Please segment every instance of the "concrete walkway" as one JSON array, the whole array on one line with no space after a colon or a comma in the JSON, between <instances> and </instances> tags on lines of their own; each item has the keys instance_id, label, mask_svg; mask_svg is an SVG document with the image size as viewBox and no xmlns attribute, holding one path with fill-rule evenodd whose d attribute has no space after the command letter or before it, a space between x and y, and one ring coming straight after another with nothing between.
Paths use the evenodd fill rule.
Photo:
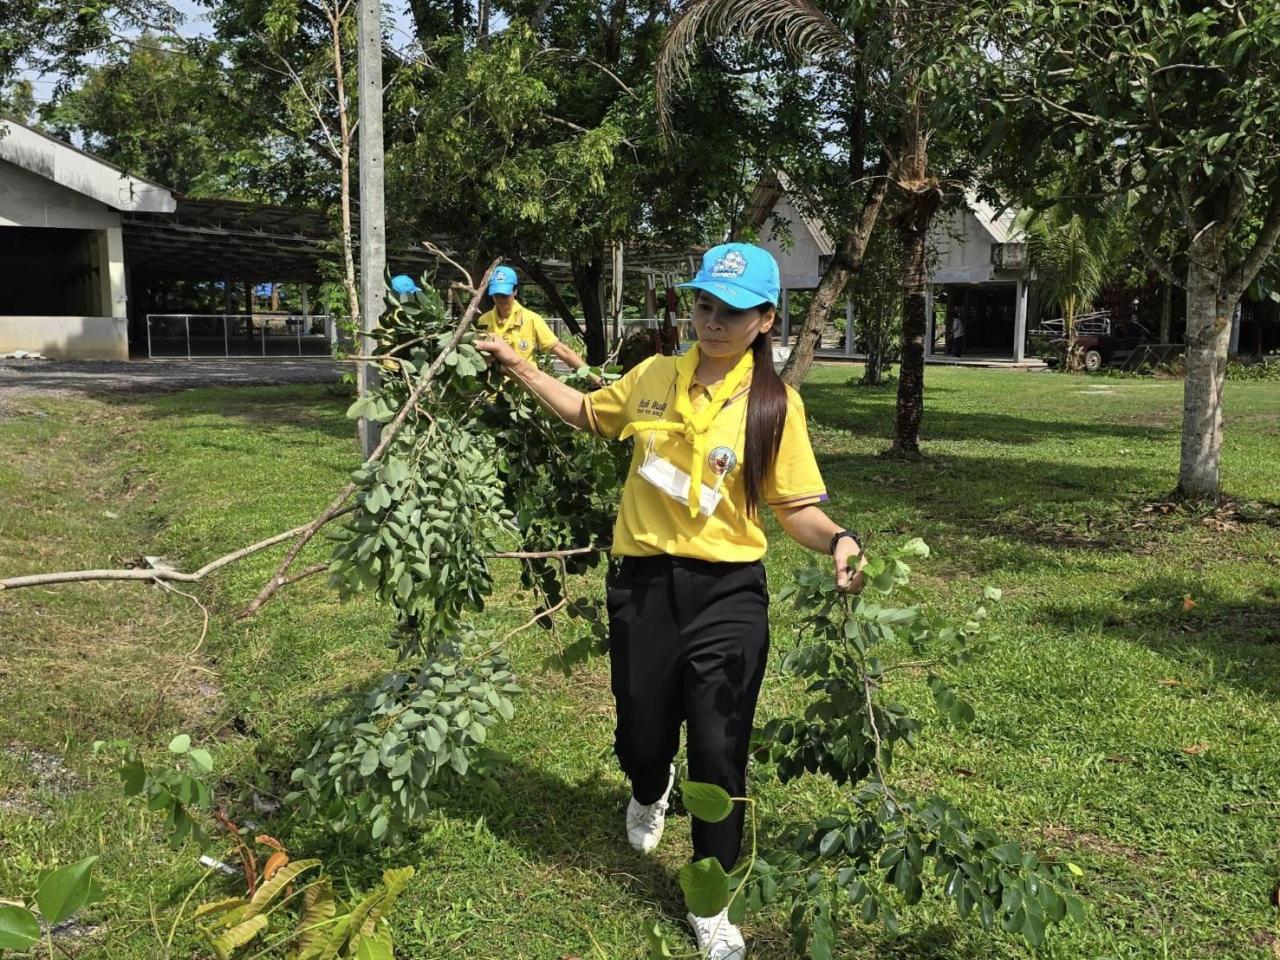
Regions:
<instances>
[{"instance_id":1,"label":"concrete walkway","mask_svg":"<svg viewBox=\"0 0 1280 960\"><path fill-rule=\"evenodd\" d=\"M282 385L304 383L337 383L345 365L326 359L302 360L269 359L263 360L150 361L111 362L30 360L0 360L0 394L15 395L37 393L73 394L122 394L171 391L206 386Z\"/></svg>"}]
</instances>

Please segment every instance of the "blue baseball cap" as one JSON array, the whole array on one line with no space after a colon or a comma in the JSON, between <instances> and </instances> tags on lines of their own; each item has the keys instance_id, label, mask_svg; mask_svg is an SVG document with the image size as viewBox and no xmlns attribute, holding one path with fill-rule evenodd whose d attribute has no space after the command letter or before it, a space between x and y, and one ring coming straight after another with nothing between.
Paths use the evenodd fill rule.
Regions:
<instances>
[{"instance_id":1,"label":"blue baseball cap","mask_svg":"<svg viewBox=\"0 0 1280 960\"><path fill-rule=\"evenodd\" d=\"M421 288L410 276L403 274L391 277L391 286L394 292L400 296L404 297L421 292Z\"/></svg>"},{"instance_id":2,"label":"blue baseball cap","mask_svg":"<svg viewBox=\"0 0 1280 960\"><path fill-rule=\"evenodd\" d=\"M712 248L703 255L702 265L694 279L677 286L706 291L738 309L747 309L765 302L776 307L779 298L780 278L777 262L769 252L756 245L744 243L727 243Z\"/></svg>"},{"instance_id":3,"label":"blue baseball cap","mask_svg":"<svg viewBox=\"0 0 1280 960\"><path fill-rule=\"evenodd\" d=\"M487 288L489 294L512 295L518 285L518 279L514 270L510 267L504 265L494 269Z\"/></svg>"}]
</instances>

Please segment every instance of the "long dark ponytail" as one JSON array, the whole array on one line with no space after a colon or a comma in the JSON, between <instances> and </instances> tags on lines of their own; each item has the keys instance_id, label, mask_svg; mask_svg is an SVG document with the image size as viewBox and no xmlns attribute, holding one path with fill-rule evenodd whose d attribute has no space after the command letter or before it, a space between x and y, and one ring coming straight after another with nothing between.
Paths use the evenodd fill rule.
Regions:
<instances>
[{"instance_id":1,"label":"long dark ponytail","mask_svg":"<svg viewBox=\"0 0 1280 960\"><path fill-rule=\"evenodd\" d=\"M788 403L786 388L774 367L770 334L766 331L760 333L752 344L753 368L751 384L748 396L747 421L743 464L748 515L755 516L763 499L767 477L772 470L779 451L786 418ZM771 304L761 304L761 309L771 309Z\"/></svg>"}]
</instances>

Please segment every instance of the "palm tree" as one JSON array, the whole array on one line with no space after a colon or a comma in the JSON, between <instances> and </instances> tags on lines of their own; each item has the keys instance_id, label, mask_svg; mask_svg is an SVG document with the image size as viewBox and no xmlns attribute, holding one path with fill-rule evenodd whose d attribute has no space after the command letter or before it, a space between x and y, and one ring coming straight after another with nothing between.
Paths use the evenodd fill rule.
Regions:
<instances>
[{"instance_id":1,"label":"palm tree","mask_svg":"<svg viewBox=\"0 0 1280 960\"><path fill-rule=\"evenodd\" d=\"M1062 310L1066 343L1066 369L1077 372L1083 366L1077 344L1076 318L1092 305L1105 284L1117 270L1123 257L1125 232L1120 207L1112 207L1101 217L1087 218L1060 203L1042 211L1025 213L1020 219L1026 238L1029 265L1034 272L1040 294L1046 305Z\"/></svg>"},{"instance_id":2,"label":"palm tree","mask_svg":"<svg viewBox=\"0 0 1280 960\"><path fill-rule=\"evenodd\" d=\"M887 455L918 458L923 405L927 235L943 196L942 183L929 169L929 147L935 105L924 79L943 74L933 66L964 46L960 29L967 4L945 0L923 7L918 0L883 0L859 6L840 26L811 0L692 0L673 25L659 52L657 90L663 128L669 129L668 116L673 89L686 75L699 42L729 36L750 43L772 43L794 57L852 77L855 102L849 105L847 126L853 179L867 183L860 210L834 211L831 219L841 225L836 252L814 296L782 376L796 387L807 373L828 315L853 274L859 269L890 184L895 188L895 225L904 249L901 363L893 443ZM864 156L879 154L874 170L865 170Z\"/></svg>"},{"instance_id":3,"label":"palm tree","mask_svg":"<svg viewBox=\"0 0 1280 960\"><path fill-rule=\"evenodd\" d=\"M657 88L660 122L665 134L671 136L670 111L676 88L689 77L692 61L702 43L731 36L749 43L767 43L780 48L795 60L835 71L852 72L858 92L865 88L859 38L844 31L811 0L692 0L672 25L660 49L657 64ZM790 385L797 387L807 374L828 317L862 263L866 247L887 192L887 156L869 171L863 165L871 140L867 125L868 105L859 93L847 111L848 152L854 180L869 179L859 208L839 211L830 219L839 225L834 254L815 292L781 377Z\"/></svg>"}]
</instances>

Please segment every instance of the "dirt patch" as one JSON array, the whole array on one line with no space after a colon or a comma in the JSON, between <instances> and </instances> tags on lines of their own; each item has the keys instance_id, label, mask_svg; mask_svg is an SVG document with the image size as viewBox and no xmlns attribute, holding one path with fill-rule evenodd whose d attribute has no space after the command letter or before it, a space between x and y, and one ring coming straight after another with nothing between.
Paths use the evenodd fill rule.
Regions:
<instances>
[{"instance_id":1,"label":"dirt patch","mask_svg":"<svg viewBox=\"0 0 1280 960\"><path fill-rule=\"evenodd\" d=\"M56 925L51 929L52 937L56 940L78 942L76 941L96 939L105 931L105 925L101 924L71 919Z\"/></svg>"},{"instance_id":2,"label":"dirt patch","mask_svg":"<svg viewBox=\"0 0 1280 960\"><path fill-rule=\"evenodd\" d=\"M0 752L15 762L26 770L30 778L29 782L34 789L45 790L60 795L64 795L84 788L85 783L76 773L69 768L60 756L17 743L12 743L0 748Z\"/></svg>"},{"instance_id":3,"label":"dirt patch","mask_svg":"<svg viewBox=\"0 0 1280 960\"><path fill-rule=\"evenodd\" d=\"M1251 946L1263 952L1263 956L1271 956L1280 958L1280 935L1268 930L1259 930L1249 934L1249 942Z\"/></svg>"},{"instance_id":4,"label":"dirt patch","mask_svg":"<svg viewBox=\"0 0 1280 960\"><path fill-rule=\"evenodd\" d=\"M58 396L136 394L140 392L166 392L198 387L278 385L306 383L337 383L344 365L325 359L304 360L268 359L264 360L200 361L165 361L91 362L16 360L0 361L0 400L35 394Z\"/></svg>"},{"instance_id":5,"label":"dirt patch","mask_svg":"<svg viewBox=\"0 0 1280 960\"><path fill-rule=\"evenodd\" d=\"M36 819L48 819L52 814L52 809L47 805L37 800L14 793L10 794L0 795L0 813L12 816Z\"/></svg>"},{"instance_id":6,"label":"dirt patch","mask_svg":"<svg viewBox=\"0 0 1280 960\"><path fill-rule=\"evenodd\" d=\"M1067 852L1084 852L1112 860L1123 860L1138 865L1150 863L1153 856L1130 845L1119 842L1090 831L1083 831L1063 825L1051 825L1041 828L1039 835L1046 845Z\"/></svg>"}]
</instances>

